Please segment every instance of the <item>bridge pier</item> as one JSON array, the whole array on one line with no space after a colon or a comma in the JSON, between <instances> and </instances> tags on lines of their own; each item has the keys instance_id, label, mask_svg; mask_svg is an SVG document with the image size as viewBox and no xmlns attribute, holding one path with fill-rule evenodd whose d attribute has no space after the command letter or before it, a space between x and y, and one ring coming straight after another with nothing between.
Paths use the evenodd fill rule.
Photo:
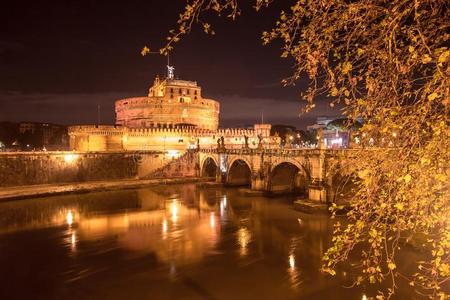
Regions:
<instances>
[{"instance_id":1,"label":"bridge pier","mask_svg":"<svg viewBox=\"0 0 450 300\"><path fill-rule=\"evenodd\" d=\"M323 203L327 202L327 192L326 188L322 182L316 181L315 183L314 181L309 185L308 190L308 199L312 201L315 201Z\"/></svg>"},{"instance_id":2,"label":"bridge pier","mask_svg":"<svg viewBox=\"0 0 450 300\"><path fill-rule=\"evenodd\" d=\"M262 172L257 171L252 174L252 178L251 187L252 190L262 191L266 191L267 189L267 183L265 179L267 177L260 173Z\"/></svg>"}]
</instances>

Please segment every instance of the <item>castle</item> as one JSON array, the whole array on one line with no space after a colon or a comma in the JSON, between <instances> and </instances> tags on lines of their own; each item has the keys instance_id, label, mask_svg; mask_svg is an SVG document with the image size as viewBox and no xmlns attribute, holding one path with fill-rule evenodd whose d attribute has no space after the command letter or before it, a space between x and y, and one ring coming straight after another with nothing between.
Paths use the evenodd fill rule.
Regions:
<instances>
[{"instance_id":1,"label":"castle","mask_svg":"<svg viewBox=\"0 0 450 300\"><path fill-rule=\"evenodd\" d=\"M205 148L210 149L219 147L232 148L270 148L279 146L280 141L278 137L270 136L271 124L256 124L250 129L233 128L219 129L220 103L215 100L203 98L201 88L197 82L175 79L172 66L168 66L168 75L163 81L157 76L150 88L147 96L122 99L115 101L116 125L111 126L103 125L71 126L68 130L70 138L70 148L74 151L163 151L177 156L189 149Z\"/></svg>"}]
</instances>

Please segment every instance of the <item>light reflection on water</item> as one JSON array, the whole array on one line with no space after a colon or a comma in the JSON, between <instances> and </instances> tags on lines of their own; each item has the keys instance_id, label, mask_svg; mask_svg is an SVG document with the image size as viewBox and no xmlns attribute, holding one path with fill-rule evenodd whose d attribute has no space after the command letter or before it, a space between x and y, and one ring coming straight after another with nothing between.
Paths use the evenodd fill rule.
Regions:
<instances>
[{"instance_id":1,"label":"light reflection on water","mask_svg":"<svg viewBox=\"0 0 450 300\"><path fill-rule=\"evenodd\" d=\"M37 295L47 298L106 298L110 299L141 298L150 293L154 299L176 299L180 298L207 299L274 299L305 298L361 299L362 289L343 289L344 283L348 283L347 275L337 276L334 281L319 272L321 256L329 243L332 224L328 217L307 215L294 211L291 206L291 199L277 199L241 196L235 189L197 188L193 185L176 185L133 190L73 195L0 203L0 277L11 289L0 291L0 298L21 298ZM28 289L20 288L24 283Z\"/></svg>"}]
</instances>

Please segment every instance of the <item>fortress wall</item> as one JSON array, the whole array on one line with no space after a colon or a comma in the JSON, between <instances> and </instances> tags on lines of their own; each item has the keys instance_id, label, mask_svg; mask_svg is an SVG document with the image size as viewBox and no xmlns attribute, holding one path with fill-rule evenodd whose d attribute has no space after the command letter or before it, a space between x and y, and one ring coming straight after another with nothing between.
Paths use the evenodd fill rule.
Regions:
<instances>
[{"instance_id":1,"label":"fortress wall","mask_svg":"<svg viewBox=\"0 0 450 300\"><path fill-rule=\"evenodd\" d=\"M165 151L174 150L183 152L190 148L196 148L198 141L200 144L200 148L216 148L219 140L223 137L226 148L242 148L245 144L245 137L250 148L258 148L259 140L255 130L251 129L232 128L215 130L202 129L185 127L167 128L130 128L119 126L75 126L69 128L70 140L71 149L77 151Z\"/></svg>"},{"instance_id":2,"label":"fortress wall","mask_svg":"<svg viewBox=\"0 0 450 300\"><path fill-rule=\"evenodd\" d=\"M152 152L141 152L137 153L127 152L38 152L0 153L0 187L28 185L49 184L80 182L131 179L154 177L152 174L157 171L174 162L176 157L154 151ZM187 176L193 176L188 168L184 169L177 169L172 172L169 171L163 174L168 177Z\"/></svg>"}]
</instances>

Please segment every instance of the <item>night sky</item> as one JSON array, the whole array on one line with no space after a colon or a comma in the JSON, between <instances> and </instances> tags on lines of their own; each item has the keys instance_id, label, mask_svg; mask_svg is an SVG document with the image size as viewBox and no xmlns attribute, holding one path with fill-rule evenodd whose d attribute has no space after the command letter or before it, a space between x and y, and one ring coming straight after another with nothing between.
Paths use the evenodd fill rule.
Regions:
<instances>
[{"instance_id":1,"label":"night sky","mask_svg":"<svg viewBox=\"0 0 450 300\"><path fill-rule=\"evenodd\" d=\"M33 121L66 124L95 124L97 119L97 105L101 105L101 123L114 124L114 101L121 98L145 95L156 74L165 74L166 58L158 55L141 56L140 51L144 45L149 45L152 50L158 50L163 44L168 31L176 26L177 17L184 5L182 0L74 1L57 0L3 2L0 17L0 121ZM280 44L262 46L260 38L261 31L270 29L278 14L272 9L257 13L249 7L244 8L242 17L233 22L225 18L209 18L216 32L215 36L204 35L198 26L177 45L170 61L175 65L175 75L181 79L196 80L203 89L203 95L221 101L221 126L240 126L259 122L263 111L265 121L275 124L287 124L302 127L313 122L318 115L338 115L339 111L330 109L325 101L319 101L318 106L312 113L298 117L301 107L300 92L306 88L306 77L294 87L283 88L279 82L291 73L290 60L280 58Z\"/></svg>"}]
</instances>

